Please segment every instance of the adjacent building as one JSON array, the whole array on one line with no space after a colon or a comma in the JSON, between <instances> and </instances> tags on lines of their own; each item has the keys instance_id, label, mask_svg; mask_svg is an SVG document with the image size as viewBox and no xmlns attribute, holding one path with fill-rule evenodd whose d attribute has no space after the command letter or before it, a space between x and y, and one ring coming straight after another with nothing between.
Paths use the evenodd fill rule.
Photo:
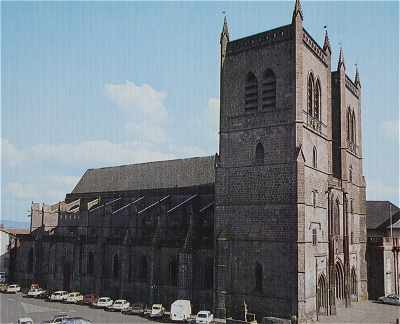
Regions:
<instances>
[{"instance_id":1,"label":"adjacent building","mask_svg":"<svg viewBox=\"0 0 400 324\"><path fill-rule=\"evenodd\" d=\"M400 294L400 212L397 206L388 201L367 201L367 232L368 238L367 249L368 271L368 292L370 298L375 299L392 293Z\"/></svg>"}]
</instances>

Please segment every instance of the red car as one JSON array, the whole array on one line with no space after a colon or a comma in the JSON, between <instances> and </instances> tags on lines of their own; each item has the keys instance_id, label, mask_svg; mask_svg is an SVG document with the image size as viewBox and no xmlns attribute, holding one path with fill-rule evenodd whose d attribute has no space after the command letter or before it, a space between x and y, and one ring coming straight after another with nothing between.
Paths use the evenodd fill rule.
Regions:
<instances>
[{"instance_id":1,"label":"red car","mask_svg":"<svg viewBox=\"0 0 400 324\"><path fill-rule=\"evenodd\" d=\"M96 294L92 293L88 294L85 294L83 298L83 304L90 305L91 305L96 302L97 302L98 296Z\"/></svg>"}]
</instances>

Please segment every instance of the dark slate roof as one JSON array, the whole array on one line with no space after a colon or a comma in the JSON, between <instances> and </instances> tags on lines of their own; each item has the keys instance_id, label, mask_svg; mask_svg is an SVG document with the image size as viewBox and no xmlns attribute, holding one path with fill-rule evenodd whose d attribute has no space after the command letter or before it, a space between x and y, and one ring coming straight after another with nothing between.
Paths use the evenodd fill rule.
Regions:
<instances>
[{"instance_id":1,"label":"dark slate roof","mask_svg":"<svg viewBox=\"0 0 400 324\"><path fill-rule=\"evenodd\" d=\"M392 213L392 219L388 218L379 226L379 229L383 230L388 229L390 229L392 223L392 227L393 229L398 228L400 228L400 213L399 211L396 213Z\"/></svg>"},{"instance_id":2,"label":"dark slate roof","mask_svg":"<svg viewBox=\"0 0 400 324\"><path fill-rule=\"evenodd\" d=\"M188 187L215 183L215 160L214 156L209 156L205 157L199 157L135 164L87 170L71 193L107 192L114 191L142 190L147 189L158 189Z\"/></svg>"},{"instance_id":3,"label":"dark slate roof","mask_svg":"<svg viewBox=\"0 0 400 324\"><path fill-rule=\"evenodd\" d=\"M390 221L390 208L393 216L399 209L397 206L388 201L366 201L367 213L367 229L376 229L382 225L382 224L388 220Z\"/></svg>"}]
</instances>

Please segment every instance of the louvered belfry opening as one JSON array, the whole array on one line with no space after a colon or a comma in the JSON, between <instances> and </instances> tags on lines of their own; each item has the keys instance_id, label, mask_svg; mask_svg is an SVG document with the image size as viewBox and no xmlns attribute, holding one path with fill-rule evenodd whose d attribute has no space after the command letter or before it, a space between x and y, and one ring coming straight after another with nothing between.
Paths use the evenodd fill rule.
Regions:
<instances>
[{"instance_id":1,"label":"louvered belfry opening","mask_svg":"<svg viewBox=\"0 0 400 324\"><path fill-rule=\"evenodd\" d=\"M276 80L275 75L272 70L269 69L265 71L263 79L262 88L262 102L263 100L262 108L265 109L271 109L275 108L276 104Z\"/></svg>"},{"instance_id":2,"label":"louvered belfry opening","mask_svg":"<svg viewBox=\"0 0 400 324\"><path fill-rule=\"evenodd\" d=\"M253 73L249 72L247 76L246 84L245 89L245 109L248 110L257 110L258 106L258 83L256 78Z\"/></svg>"}]
</instances>

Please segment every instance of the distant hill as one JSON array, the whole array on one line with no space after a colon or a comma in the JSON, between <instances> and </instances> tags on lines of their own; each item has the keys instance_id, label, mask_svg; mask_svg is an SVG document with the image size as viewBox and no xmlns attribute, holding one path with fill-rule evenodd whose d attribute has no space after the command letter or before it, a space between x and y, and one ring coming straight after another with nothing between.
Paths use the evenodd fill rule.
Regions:
<instances>
[{"instance_id":1,"label":"distant hill","mask_svg":"<svg viewBox=\"0 0 400 324\"><path fill-rule=\"evenodd\" d=\"M29 229L30 225L30 221L25 222L21 221L16 221L4 219L0 219L0 224L1 224L6 228L19 228L23 229L24 228Z\"/></svg>"}]
</instances>

